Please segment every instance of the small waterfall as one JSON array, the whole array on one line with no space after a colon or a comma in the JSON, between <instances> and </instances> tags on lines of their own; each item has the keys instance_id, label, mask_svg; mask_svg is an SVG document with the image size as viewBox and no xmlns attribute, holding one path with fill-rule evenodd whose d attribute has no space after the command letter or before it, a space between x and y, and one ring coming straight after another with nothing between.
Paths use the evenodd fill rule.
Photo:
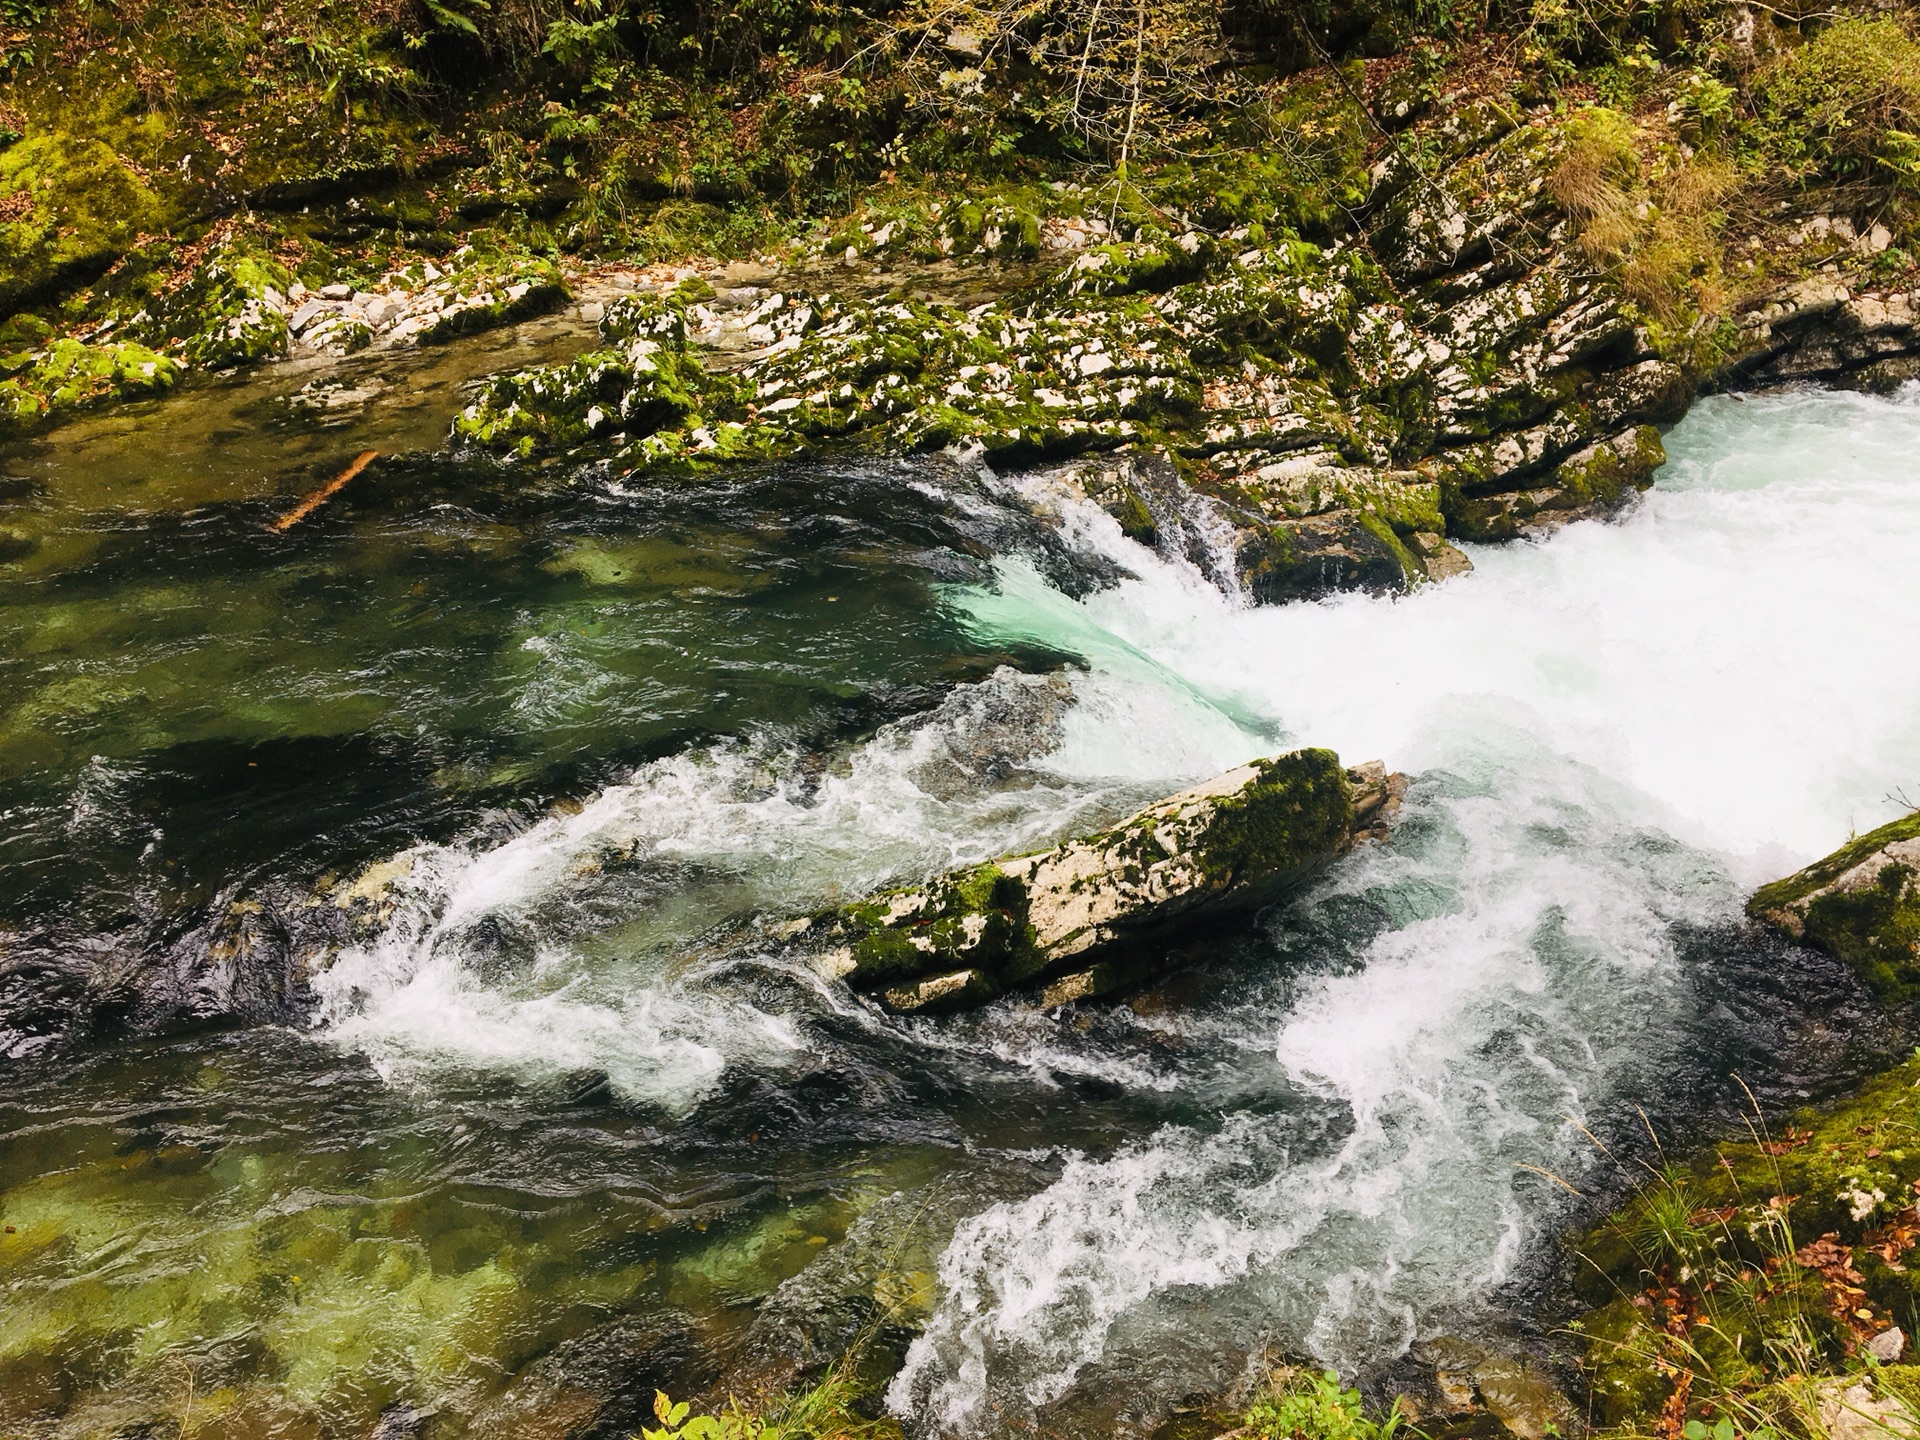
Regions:
<instances>
[{"instance_id":1,"label":"small waterfall","mask_svg":"<svg viewBox=\"0 0 1920 1440\"><path fill-rule=\"evenodd\" d=\"M1121 537L1146 546L1170 565L1189 567L1228 599L1243 604L1248 600L1238 572L1239 533L1217 504L1187 485L1172 462L1159 454L1126 453L1085 457L1066 465L1013 477L1011 483L1020 495L1044 513L1056 516L1069 529L1126 567L1128 550L1113 547L1111 532L1096 539L1088 530L1088 506L1112 520Z\"/></svg>"}]
</instances>

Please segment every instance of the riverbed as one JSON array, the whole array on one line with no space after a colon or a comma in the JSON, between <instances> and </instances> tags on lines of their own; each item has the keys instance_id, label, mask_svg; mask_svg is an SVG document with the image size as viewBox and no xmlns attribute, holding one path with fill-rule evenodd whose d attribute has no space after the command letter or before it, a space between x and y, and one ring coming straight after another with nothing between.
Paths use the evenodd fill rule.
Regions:
<instances>
[{"instance_id":1,"label":"riverbed","mask_svg":"<svg viewBox=\"0 0 1920 1440\"><path fill-rule=\"evenodd\" d=\"M1475 571L1410 596L1254 608L1029 477L996 478L956 458L815 465L665 487L448 457L390 415L253 397L218 434L177 401L130 417L114 442L53 439L19 459L4 516L38 547L0 570L0 1035L0 1420L29 1434L422 1436L628 1434L653 1396L783 1383L853 1344L912 1434L1147 1434L1190 1397L1222 1391L1269 1350L1380 1378L1442 1334L1550 1349L1564 1230L1595 1215L1647 1160L1738 1112L1832 1092L1895 1044L1843 970L1754 933L1739 917L1747 891L1920 802L1919 397L1801 393L1704 400L1672 434L1657 486L1619 517L1471 553ZM1347 856L1291 904L1187 952L1182 972L1129 1002L1045 1014L1013 999L963 1018L893 1018L820 977L776 941L776 922L888 882L1066 837L1249 758L1306 743L1411 776L1394 839ZM379 425L390 458L285 535L268 522ZM313 919L372 870L379 921L323 935ZM324 952L310 983L242 960Z\"/></svg>"}]
</instances>

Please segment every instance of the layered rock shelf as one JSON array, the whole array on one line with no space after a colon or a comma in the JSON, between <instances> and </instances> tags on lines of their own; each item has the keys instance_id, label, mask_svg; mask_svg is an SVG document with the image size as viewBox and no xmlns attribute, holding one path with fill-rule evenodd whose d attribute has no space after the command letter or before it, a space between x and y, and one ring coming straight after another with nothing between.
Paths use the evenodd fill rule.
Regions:
<instances>
[{"instance_id":1,"label":"layered rock shelf","mask_svg":"<svg viewBox=\"0 0 1920 1440\"><path fill-rule=\"evenodd\" d=\"M568 364L500 374L454 423L455 441L519 456L604 456L630 474L677 475L859 446L888 454L955 448L1006 472L1098 451L1111 456L1091 494L1137 537L1153 539L1169 482L1200 494L1232 534L1232 581L1258 601L1282 601L1352 588L1391 591L1464 568L1451 540L1503 540L1606 510L1647 485L1664 456L1658 427L1679 417L1697 388L1809 378L1882 384L1900 379L1919 345L1910 295L1859 293L1824 275L1762 300L1736 321L1728 359L1703 376L1671 357L1582 253L1552 182L1578 138L1553 117L1519 115L1490 102L1470 106L1428 135L1425 158L1397 148L1375 168L1358 235L1327 245L1142 230L1126 242L1075 231L1053 276L1002 300L965 308L901 295L877 300L802 291L676 292L621 301L605 314L602 347ZM723 356L699 341L723 330L745 342Z\"/></svg>"},{"instance_id":2,"label":"layered rock shelf","mask_svg":"<svg viewBox=\"0 0 1920 1440\"><path fill-rule=\"evenodd\" d=\"M1245 765L1149 806L1115 826L1039 853L1006 857L875 896L804 921L791 933L814 949L816 967L898 1011L937 1012L974 1007L1008 991L1032 991L1048 1007L1111 994L1147 980L1177 959L1179 945L1280 898L1360 840L1380 838L1398 806L1406 781L1377 763L1346 770L1331 750L1303 749Z\"/></svg>"}]
</instances>

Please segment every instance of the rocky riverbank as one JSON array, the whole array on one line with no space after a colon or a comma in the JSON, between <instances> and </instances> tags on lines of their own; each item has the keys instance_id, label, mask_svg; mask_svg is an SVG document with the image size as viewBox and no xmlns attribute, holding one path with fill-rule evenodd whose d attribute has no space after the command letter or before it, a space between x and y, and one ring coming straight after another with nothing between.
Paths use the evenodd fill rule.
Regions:
<instances>
[{"instance_id":1,"label":"rocky riverbank","mask_svg":"<svg viewBox=\"0 0 1920 1440\"><path fill-rule=\"evenodd\" d=\"M1786 1424L1833 1436L1904 1436L1920 1424L1920 1366L1909 1362L1920 1311L1911 1263L1920 1237L1920 1115L1915 1102L1920 1060L1908 1059L1836 1104L1782 1118L1751 1112L1745 1131L1669 1165L1602 1226L1573 1241L1576 1293L1590 1309L1570 1327L1581 1348L1596 1424L1677 1433L1691 1423ZM1849 965L1886 1004L1910 1008L1915 953L1914 842L1920 815L1911 815L1858 838L1819 863L1754 892L1749 913L1792 941L1812 945Z\"/></svg>"},{"instance_id":2,"label":"rocky riverbank","mask_svg":"<svg viewBox=\"0 0 1920 1440\"><path fill-rule=\"evenodd\" d=\"M1734 133L1709 102L1714 60L1655 62L1631 100L1553 91L1477 43L1305 71L1276 83L1269 101L1307 150L1275 148L1236 172L1227 119L1205 160L1150 165L1136 182L996 180L954 194L880 181L764 252L749 284L710 259L687 284L647 284L625 301L588 264L527 217L578 203L577 188L488 211L470 151L504 140L465 116L415 181L254 146L207 178L184 130L160 144L110 107L82 123L71 100L22 71L23 138L6 153L20 191L7 227L15 271L3 291L23 307L0 338L0 423L20 435L99 403L160 393L198 370L423 344L513 321L580 291L601 319L599 347L564 365L498 374L451 423L452 443L515 458L550 485L584 465L654 482L845 451L967 453L1002 472L1103 454L1095 494L1130 534L1191 550L1257 601L1404 588L1463 568L1454 540L1503 540L1608 510L1646 485L1663 458L1659 435L1698 392L1800 381L1890 387L1916 369L1915 291L1895 197L1825 184L1853 164L1838 132L1805 135L1799 109L1874 55L1897 94L1912 42L1888 21L1849 21L1819 34L1748 35L1751 130ZM1776 201L1752 163L1783 136L1798 137L1800 190ZM1218 533L1205 547L1164 531L1172 490L1200 495ZM92 50L77 75L103 99L114 91L118 51ZM333 121L316 115L309 141L323 145Z\"/></svg>"}]
</instances>

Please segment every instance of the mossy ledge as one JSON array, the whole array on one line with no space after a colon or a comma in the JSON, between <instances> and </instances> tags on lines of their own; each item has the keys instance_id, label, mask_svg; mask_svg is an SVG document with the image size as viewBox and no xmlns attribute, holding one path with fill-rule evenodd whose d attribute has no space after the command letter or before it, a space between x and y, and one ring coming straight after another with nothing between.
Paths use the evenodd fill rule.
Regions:
<instances>
[{"instance_id":1,"label":"mossy ledge","mask_svg":"<svg viewBox=\"0 0 1920 1440\"><path fill-rule=\"evenodd\" d=\"M871 994L894 1010L935 1012L976 1006L1010 990L1036 991L1046 1006L1108 995L1141 983L1169 964L1170 946L1283 896L1361 838L1379 838L1398 804L1405 782L1376 763L1350 770L1328 749L1303 749L1248 764L1158 802L1111 828L1036 854L1006 857L891 891L810 918L792 931L823 973Z\"/></svg>"},{"instance_id":2,"label":"mossy ledge","mask_svg":"<svg viewBox=\"0 0 1920 1440\"><path fill-rule=\"evenodd\" d=\"M1812 945L1848 963L1888 1002L1910 1002L1920 995L1920 810L1857 838L1816 864L1757 890L1748 903L1749 914L1794 939Z\"/></svg>"},{"instance_id":3,"label":"mossy ledge","mask_svg":"<svg viewBox=\"0 0 1920 1440\"><path fill-rule=\"evenodd\" d=\"M1663 1170L1610 1219L1574 1241L1577 1295L1591 1308L1575 1321L1597 1426L1639 1433L1678 1433L1684 1422L1732 1417L1743 1433L1818 1412L1846 1382L1827 1378L1851 1372L1896 1404L1920 1401L1920 1365L1899 1365L1920 1322L1920 1210L1920 1056L1878 1076L1846 1101L1797 1114L1773 1129L1756 1119L1746 1135ZM1909 1409L1894 1434L1912 1425Z\"/></svg>"}]
</instances>

